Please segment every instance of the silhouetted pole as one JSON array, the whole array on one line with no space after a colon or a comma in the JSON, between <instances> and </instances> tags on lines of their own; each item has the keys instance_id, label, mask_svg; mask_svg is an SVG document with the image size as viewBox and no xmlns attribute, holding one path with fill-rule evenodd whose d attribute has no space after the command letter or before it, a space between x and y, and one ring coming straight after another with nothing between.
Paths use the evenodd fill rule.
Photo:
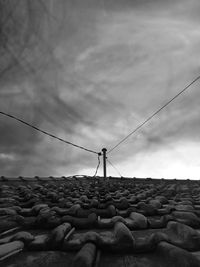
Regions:
<instances>
[{"instance_id":1,"label":"silhouetted pole","mask_svg":"<svg viewBox=\"0 0 200 267\"><path fill-rule=\"evenodd\" d=\"M104 178L106 179L107 178L106 171L106 153L107 149L105 148L102 149L103 155L103 166Z\"/></svg>"}]
</instances>

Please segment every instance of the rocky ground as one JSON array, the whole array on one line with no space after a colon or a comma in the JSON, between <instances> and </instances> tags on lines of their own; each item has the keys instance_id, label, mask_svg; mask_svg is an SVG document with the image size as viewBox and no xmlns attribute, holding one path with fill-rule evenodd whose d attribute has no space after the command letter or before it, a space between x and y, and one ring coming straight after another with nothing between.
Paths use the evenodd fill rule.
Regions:
<instances>
[{"instance_id":1,"label":"rocky ground","mask_svg":"<svg viewBox=\"0 0 200 267\"><path fill-rule=\"evenodd\" d=\"M32 266L85 266L108 266L167 267L191 267L200 266L200 181L185 181L157 179L117 179L111 178L106 181L102 178L63 178L58 179L52 178L44 179L40 178L30 179L21 178L15 179L7 179L2 177L0 183L0 266L11 267Z\"/></svg>"}]
</instances>

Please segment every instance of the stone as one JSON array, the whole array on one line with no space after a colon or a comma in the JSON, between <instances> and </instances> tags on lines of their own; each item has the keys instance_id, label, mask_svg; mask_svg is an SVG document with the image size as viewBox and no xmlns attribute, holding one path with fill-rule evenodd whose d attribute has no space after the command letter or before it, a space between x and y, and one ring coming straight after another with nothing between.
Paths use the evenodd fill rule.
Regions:
<instances>
[{"instance_id":1,"label":"stone","mask_svg":"<svg viewBox=\"0 0 200 267\"><path fill-rule=\"evenodd\" d=\"M120 202L115 202L114 206L118 209L123 210L128 208L129 206L128 200L124 197L121 197L119 201Z\"/></svg>"},{"instance_id":2,"label":"stone","mask_svg":"<svg viewBox=\"0 0 200 267\"><path fill-rule=\"evenodd\" d=\"M164 216L160 217L162 218L148 218L148 223L150 228L155 229L163 228L165 227L167 223Z\"/></svg>"},{"instance_id":3,"label":"stone","mask_svg":"<svg viewBox=\"0 0 200 267\"><path fill-rule=\"evenodd\" d=\"M187 211L194 212L194 209L192 205L188 205L180 204L175 206L175 210L180 211Z\"/></svg>"},{"instance_id":4,"label":"stone","mask_svg":"<svg viewBox=\"0 0 200 267\"><path fill-rule=\"evenodd\" d=\"M120 222L124 223L125 221L125 219L123 217L119 216L115 216L111 218L111 222L114 224L118 222Z\"/></svg>"},{"instance_id":5,"label":"stone","mask_svg":"<svg viewBox=\"0 0 200 267\"><path fill-rule=\"evenodd\" d=\"M135 230L136 229L143 229L147 228L148 224L147 218L142 214L135 212L131 212L130 216L129 216L131 220L133 220Z\"/></svg>"},{"instance_id":6,"label":"stone","mask_svg":"<svg viewBox=\"0 0 200 267\"><path fill-rule=\"evenodd\" d=\"M11 239L11 241L21 241L25 244L27 244L34 240L34 236L30 233L28 232L23 231L16 233Z\"/></svg>"},{"instance_id":7,"label":"stone","mask_svg":"<svg viewBox=\"0 0 200 267\"><path fill-rule=\"evenodd\" d=\"M92 267L95 261L96 255L96 246L92 243L86 243L77 254L75 258L72 266L75 267Z\"/></svg>"},{"instance_id":8,"label":"stone","mask_svg":"<svg viewBox=\"0 0 200 267\"><path fill-rule=\"evenodd\" d=\"M22 210L18 213L21 215L25 217L29 217L34 215L34 213L32 209L33 208L25 208L21 209Z\"/></svg>"},{"instance_id":9,"label":"stone","mask_svg":"<svg viewBox=\"0 0 200 267\"><path fill-rule=\"evenodd\" d=\"M38 204L32 207L32 211L36 216L38 214L41 209L46 208L49 206L46 204Z\"/></svg>"},{"instance_id":10,"label":"stone","mask_svg":"<svg viewBox=\"0 0 200 267\"><path fill-rule=\"evenodd\" d=\"M5 243L7 244L0 245L0 260L2 260L7 256L18 252L22 250L23 250L24 246L24 243L20 241L12 241L14 242Z\"/></svg>"},{"instance_id":11,"label":"stone","mask_svg":"<svg viewBox=\"0 0 200 267\"><path fill-rule=\"evenodd\" d=\"M194 227L199 227L200 225L200 220L194 213L190 212L179 211L176 211L172 212L172 214L175 220L181 223Z\"/></svg>"},{"instance_id":12,"label":"stone","mask_svg":"<svg viewBox=\"0 0 200 267\"><path fill-rule=\"evenodd\" d=\"M144 214L148 216L155 215L156 215L157 211L157 209L153 206L151 204L147 204L143 202L139 202L137 205L137 208Z\"/></svg>"},{"instance_id":13,"label":"stone","mask_svg":"<svg viewBox=\"0 0 200 267\"><path fill-rule=\"evenodd\" d=\"M156 196L155 199L160 200L158 201L162 204L167 204L168 202L167 198L163 196Z\"/></svg>"},{"instance_id":14,"label":"stone","mask_svg":"<svg viewBox=\"0 0 200 267\"><path fill-rule=\"evenodd\" d=\"M53 215L49 214L51 215L47 218L47 222L46 222L48 226L47 228L51 229L56 227L60 225L61 223L61 218L57 216Z\"/></svg>"},{"instance_id":15,"label":"stone","mask_svg":"<svg viewBox=\"0 0 200 267\"><path fill-rule=\"evenodd\" d=\"M114 250L120 251L124 251L126 252L133 249L133 248L135 244L135 240L131 232L125 224L121 222L116 222L114 228L114 233L116 242L114 246Z\"/></svg>"},{"instance_id":16,"label":"stone","mask_svg":"<svg viewBox=\"0 0 200 267\"><path fill-rule=\"evenodd\" d=\"M129 202L132 204L136 204L138 201L137 197L134 195L130 197Z\"/></svg>"},{"instance_id":17,"label":"stone","mask_svg":"<svg viewBox=\"0 0 200 267\"><path fill-rule=\"evenodd\" d=\"M31 228L35 227L36 223L36 217L32 216L30 217L24 217L24 220L22 224L23 227L28 229Z\"/></svg>"},{"instance_id":18,"label":"stone","mask_svg":"<svg viewBox=\"0 0 200 267\"><path fill-rule=\"evenodd\" d=\"M116 215L116 209L114 205L109 205L107 208L108 212L111 214L111 218L112 217Z\"/></svg>"},{"instance_id":19,"label":"stone","mask_svg":"<svg viewBox=\"0 0 200 267\"><path fill-rule=\"evenodd\" d=\"M149 204L153 206L154 208L159 209L163 206L162 205L158 199L157 200L153 200L153 199L149 201Z\"/></svg>"},{"instance_id":20,"label":"stone","mask_svg":"<svg viewBox=\"0 0 200 267\"><path fill-rule=\"evenodd\" d=\"M200 265L200 261L193 255L187 251L183 249L177 247L164 241L162 241L157 245L156 254L157 255L161 257L165 261L166 265L166 266L175 267L179 266L184 267L199 267Z\"/></svg>"},{"instance_id":21,"label":"stone","mask_svg":"<svg viewBox=\"0 0 200 267\"><path fill-rule=\"evenodd\" d=\"M16 221L12 220L7 220L6 218L4 219L1 218L0 223L0 233L10 229L14 228L18 226L18 223Z\"/></svg>"},{"instance_id":22,"label":"stone","mask_svg":"<svg viewBox=\"0 0 200 267\"><path fill-rule=\"evenodd\" d=\"M53 230L48 238L47 242L48 246L48 247L56 249L60 247L61 247L63 241L66 235L71 229L71 224L67 223L64 223L60 225Z\"/></svg>"},{"instance_id":23,"label":"stone","mask_svg":"<svg viewBox=\"0 0 200 267\"><path fill-rule=\"evenodd\" d=\"M96 208L96 206L97 208L99 204L98 200L93 198L91 201L91 206Z\"/></svg>"},{"instance_id":24,"label":"stone","mask_svg":"<svg viewBox=\"0 0 200 267\"><path fill-rule=\"evenodd\" d=\"M177 246L190 251L195 251L199 250L200 246L200 234L194 229L187 225L172 221L167 224L168 233L170 240L171 243Z\"/></svg>"},{"instance_id":25,"label":"stone","mask_svg":"<svg viewBox=\"0 0 200 267\"><path fill-rule=\"evenodd\" d=\"M77 211L77 210L81 208L80 204L75 204L68 210L68 214L71 215L76 215Z\"/></svg>"},{"instance_id":26,"label":"stone","mask_svg":"<svg viewBox=\"0 0 200 267\"><path fill-rule=\"evenodd\" d=\"M46 234L41 234L43 235L39 235L35 236L35 239L31 242L29 243L28 248L30 250L35 250L39 251L41 250L45 250L47 249L47 245L48 235Z\"/></svg>"},{"instance_id":27,"label":"stone","mask_svg":"<svg viewBox=\"0 0 200 267\"><path fill-rule=\"evenodd\" d=\"M95 213L91 213L87 218L80 218L74 217L67 215L62 217L61 221L63 222L67 222L69 223L73 226L79 229L87 229L95 225L96 223L97 225L97 215Z\"/></svg>"},{"instance_id":28,"label":"stone","mask_svg":"<svg viewBox=\"0 0 200 267\"><path fill-rule=\"evenodd\" d=\"M14 210L11 208L0 208L0 216L7 215L16 215L17 214L16 210Z\"/></svg>"},{"instance_id":29,"label":"stone","mask_svg":"<svg viewBox=\"0 0 200 267\"><path fill-rule=\"evenodd\" d=\"M140 238L137 239L136 246L134 248L134 252L141 253L149 252L153 252L156 248L158 244L162 241L168 241L169 238L168 237L165 233L159 232L155 232L157 233L153 233L149 236L147 236Z\"/></svg>"}]
</instances>

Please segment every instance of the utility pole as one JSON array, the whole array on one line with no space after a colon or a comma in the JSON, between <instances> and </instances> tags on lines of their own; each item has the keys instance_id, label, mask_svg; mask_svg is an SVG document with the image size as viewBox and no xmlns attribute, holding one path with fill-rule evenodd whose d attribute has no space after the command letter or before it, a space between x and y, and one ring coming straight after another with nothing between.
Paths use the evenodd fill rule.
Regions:
<instances>
[{"instance_id":1,"label":"utility pole","mask_svg":"<svg viewBox=\"0 0 200 267\"><path fill-rule=\"evenodd\" d=\"M107 177L106 172L106 153L107 149L105 148L102 149L103 155L103 165L104 179L106 180Z\"/></svg>"}]
</instances>

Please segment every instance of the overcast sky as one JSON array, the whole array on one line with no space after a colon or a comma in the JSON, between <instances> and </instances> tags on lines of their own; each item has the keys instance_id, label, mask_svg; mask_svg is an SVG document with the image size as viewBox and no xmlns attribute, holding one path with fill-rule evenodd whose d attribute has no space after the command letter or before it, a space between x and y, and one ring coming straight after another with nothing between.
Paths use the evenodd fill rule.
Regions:
<instances>
[{"instance_id":1,"label":"overcast sky","mask_svg":"<svg viewBox=\"0 0 200 267\"><path fill-rule=\"evenodd\" d=\"M0 110L14 115L40 128L65 139L99 152L104 147L110 149L136 127L200 74L200 4L199 0L48 0L12 0L0 5L0 25L2 32L0 39ZM178 178L200 178L200 89L200 81L198 81L183 94L138 132L108 155L110 160L119 170L123 176ZM0 175L11 176L54 176L81 174L94 174L97 163L97 156L64 144L33 130L6 117L0 116ZM116 171L108 166L108 175L117 175ZM98 174L102 174L101 168Z\"/></svg>"}]
</instances>

